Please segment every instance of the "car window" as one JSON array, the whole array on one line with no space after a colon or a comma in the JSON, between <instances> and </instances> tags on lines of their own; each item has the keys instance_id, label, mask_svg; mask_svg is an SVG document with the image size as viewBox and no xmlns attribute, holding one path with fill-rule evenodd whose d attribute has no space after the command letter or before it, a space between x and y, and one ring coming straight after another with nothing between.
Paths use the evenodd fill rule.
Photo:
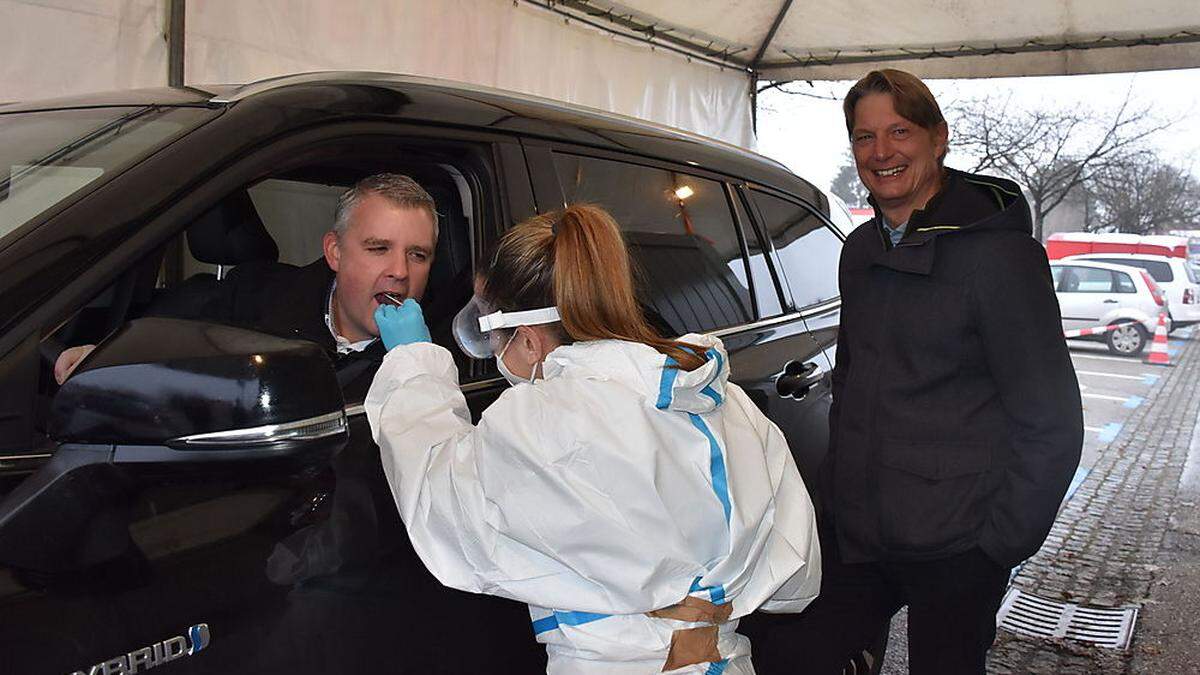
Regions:
<instances>
[{"instance_id":1,"label":"car window","mask_svg":"<svg viewBox=\"0 0 1200 675\"><path fill-rule=\"evenodd\" d=\"M145 106L141 107L109 107L0 114L0 240L18 228L108 173L124 168L213 116L212 110Z\"/></svg>"},{"instance_id":2,"label":"car window","mask_svg":"<svg viewBox=\"0 0 1200 675\"><path fill-rule=\"evenodd\" d=\"M1113 272L1116 282L1116 292L1121 293L1136 293L1137 289L1131 277L1127 273L1119 272Z\"/></svg>"},{"instance_id":3,"label":"car window","mask_svg":"<svg viewBox=\"0 0 1200 675\"><path fill-rule=\"evenodd\" d=\"M778 254L784 275L796 306L800 309L838 297L837 269L842 246L842 242L813 211L797 203L752 189L750 195L759 212L765 228Z\"/></svg>"},{"instance_id":4,"label":"car window","mask_svg":"<svg viewBox=\"0 0 1200 675\"><path fill-rule=\"evenodd\" d=\"M1064 292L1093 293L1108 293L1113 292L1114 284L1112 272L1106 269L1076 266L1066 266L1063 271L1059 291Z\"/></svg>"},{"instance_id":5,"label":"car window","mask_svg":"<svg viewBox=\"0 0 1200 675\"><path fill-rule=\"evenodd\" d=\"M279 261L296 265L306 265L322 255L322 235L331 228L338 198L348 187L341 185L331 185L275 178L262 181L247 190L266 229L271 234L279 248Z\"/></svg>"},{"instance_id":6,"label":"car window","mask_svg":"<svg viewBox=\"0 0 1200 675\"><path fill-rule=\"evenodd\" d=\"M1100 262L1135 267L1146 270L1156 282L1170 282L1174 281L1174 275L1169 263L1165 262L1139 259L1117 258L1094 258L1095 262Z\"/></svg>"},{"instance_id":7,"label":"car window","mask_svg":"<svg viewBox=\"0 0 1200 675\"><path fill-rule=\"evenodd\" d=\"M1054 289L1059 290L1061 287L1061 281L1063 274L1063 268L1060 266L1051 266Z\"/></svg>"},{"instance_id":8,"label":"car window","mask_svg":"<svg viewBox=\"0 0 1200 675\"><path fill-rule=\"evenodd\" d=\"M1156 282L1165 282L1169 283L1174 281L1174 274L1170 264L1162 261L1141 261L1145 264L1142 265Z\"/></svg>"},{"instance_id":9,"label":"car window","mask_svg":"<svg viewBox=\"0 0 1200 675\"><path fill-rule=\"evenodd\" d=\"M741 241L723 183L684 173L617 161L555 152L554 161L566 202L594 202L610 212L622 229L637 270L639 297L651 322L660 332L678 335L690 332L703 332L745 323L753 318L750 283Z\"/></svg>"},{"instance_id":10,"label":"car window","mask_svg":"<svg viewBox=\"0 0 1200 675\"><path fill-rule=\"evenodd\" d=\"M754 295L759 318L767 318L782 315L784 311L775 277L766 259L767 252L760 240L760 235L755 232L753 227L749 227L744 233L747 246L749 267L751 271ZM748 225L751 221L744 198L740 195L734 202L734 206L740 220Z\"/></svg>"},{"instance_id":11,"label":"car window","mask_svg":"<svg viewBox=\"0 0 1200 675\"><path fill-rule=\"evenodd\" d=\"M1190 263L1184 263L1183 267L1186 273L1189 282L1194 283L1200 283L1200 277L1197 276L1196 268Z\"/></svg>"}]
</instances>

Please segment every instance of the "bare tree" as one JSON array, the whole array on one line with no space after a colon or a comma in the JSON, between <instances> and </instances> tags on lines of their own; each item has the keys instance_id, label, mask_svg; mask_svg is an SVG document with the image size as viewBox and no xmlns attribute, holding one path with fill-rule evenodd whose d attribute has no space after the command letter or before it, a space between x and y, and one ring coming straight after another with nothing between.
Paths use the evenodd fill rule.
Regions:
<instances>
[{"instance_id":1,"label":"bare tree","mask_svg":"<svg viewBox=\"0 0 1200 675\"><path fill-rule=\"evenodd\" d=\"M1059 206L1071 191L1081 186L1098 172L1122 164L1129 155L1138 152L1139 143L1173 123L1155 118L1148 107L1133 107L1128 92L1115 111L1105 114L1083 105L1066 108L1016 106L1009 98L994 97L957 102L950 110L953 118L951 142L975 163L972 171L994 171L1015 180L1027 190L1031 201L1035 238L1042 239L1045 216Z\"/></svg>"},{"instance_id":2,"label":"bare tree","mask_svg":"<svg viewBox=\"0 0 1200 675\"><path fill-rule=\"evenodd\" d=\"M1193 229L1200 218L1200 183L1190 171L1164 162L1153 152L1131 153L1121 164L1110 164L1093 173L1086 187L1094 206L1092 229L1140 234L1165 233L1173 229Z\"/></svg>"},{"instance_id":3,"label":"bare tree","mask_svg":"<svg viewBox=\"0 0 1200 675\"><path fill-rule=\"evenodd\" d=\"M855 162L850 154L845 153L843 163L831 185L831 191L845 202L849 207L864 207L868 205L869 192L859 178Z\"/></svg>"}]
</instances>

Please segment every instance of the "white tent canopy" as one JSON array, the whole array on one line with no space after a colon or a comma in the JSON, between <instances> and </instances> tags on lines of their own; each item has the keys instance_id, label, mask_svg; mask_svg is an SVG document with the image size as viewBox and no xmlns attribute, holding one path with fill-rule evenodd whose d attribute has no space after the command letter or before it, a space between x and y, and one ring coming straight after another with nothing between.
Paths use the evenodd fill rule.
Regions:
<instances>
[{"instance_id":1,"label":"white tent canopy","mask_svg":"<svg viewBox=\"0 0 1200 675\"><path fill-rule=\"evenodd\" d=\"M986 0L792 2L788 0L627 0L623 4L593 0L0 0L0 102L168 84L169 65L189 84L245 82L282 74L318 70L377 70L440 77L524 92L648 119L750 147L753 143L751 103L756 79L853 79L882 64L907 69L926 77L975 77L1127 71L1200 66L1200 0L1049 0L1015 3ZM172 8L184 19L173 33L168 28Z\"/></svg>"},{"instance_id":2,"label":"white tent canopy","mask_svg":"<svg viewBox=\"0 0 1200 675\"><path fill-rule=\"evenodd\" d=\"M603 0L557 0L558 10L590 16L591 20L667 42L757 72L761 79L856 79L873 67L889 66L908 70L924 77L948 78L1078 74L1200 67L1200 2L1193 0L1036 0L1024 2L973 0L904 1L900 0L838 0L834 2L794 2L790 0L626 0L620 4Z\"/></svg>"}]
</instances>

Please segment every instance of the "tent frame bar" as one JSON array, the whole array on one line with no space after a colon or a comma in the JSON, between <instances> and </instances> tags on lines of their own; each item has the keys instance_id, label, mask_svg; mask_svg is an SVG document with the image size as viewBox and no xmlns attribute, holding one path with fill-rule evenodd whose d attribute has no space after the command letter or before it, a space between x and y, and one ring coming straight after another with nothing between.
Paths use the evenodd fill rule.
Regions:
<instances>
[{"instance_id":1,"label":"tent frame bar","mask_svg":"<svg viewBox=\"0 0 1200 675\"><path fill-rule=\"evenodd\" d=\"M174 87L184 87L185 74L184 70L185 56L185 30L186 0L169 0L168 10L166 38L168 53L168 85Z\"/></svg>"},{"instance_id":2,"label":"tent frame bar","mask_svg":"<svg viewBox=\"0 0 1200 675\"><path fill-rule=\"evenodd\" d=\"M679 29L666 25L660 25L642 21L632 14L623 14L593 6L589 0L522 0L528 4L589 26L613 35L645 43L654 48L660 48L722 68L730 68L750 73L748 62L735 58L735 54L741 53L746 48L727 45L722 49L714 49L715 40L704 42L679 35Z\"/></svg>"},{"instance_id":3,"label":"tent frame bar","mask_svg":"<svg viewBox=\"0 0 1200 675\"><path fill-rule=\"evenodd\" d=\"M1039 41L1028 41L1020 44L1006 45L976 46L963 45L952 48L931 48L919 50L910 49L870 51L858 54L846 54L836 53L824 55L812 54L800 56L784 51L792 60L761 63L754 69L761 74L788 68L828 66L862 63L921 60L933 58L953 58L1028 53L1043 53L1111 48L1200 43L1200 31L1185 30L1162 36L1140 36L1129 38L1102 37L1091 41L1050 43Z\"/></svg>"}]
</instances>

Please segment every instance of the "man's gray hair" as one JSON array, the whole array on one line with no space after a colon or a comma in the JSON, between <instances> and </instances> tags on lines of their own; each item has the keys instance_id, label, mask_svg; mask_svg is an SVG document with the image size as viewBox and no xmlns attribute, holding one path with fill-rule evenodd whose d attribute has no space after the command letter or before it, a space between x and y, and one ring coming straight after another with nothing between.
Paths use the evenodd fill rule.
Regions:
<instances>
[{"instance_id":1,"label":"man's gray hair","mask_svg":"<svg viewBox=\"0 0 1200 675\"><path fill-rule=\"evenodd\" d=\"M387 173L381 173L364 178L340 196L336 206L333 230L339 238L346 232L351 214L359 202L368 195L373 194L381 196L397 207L425 209L430 215L433 221L434 239L436 243L439 232L439 221L435 202L431 195L414 180L406 175Z\"/></svg>"}]
</instances>

